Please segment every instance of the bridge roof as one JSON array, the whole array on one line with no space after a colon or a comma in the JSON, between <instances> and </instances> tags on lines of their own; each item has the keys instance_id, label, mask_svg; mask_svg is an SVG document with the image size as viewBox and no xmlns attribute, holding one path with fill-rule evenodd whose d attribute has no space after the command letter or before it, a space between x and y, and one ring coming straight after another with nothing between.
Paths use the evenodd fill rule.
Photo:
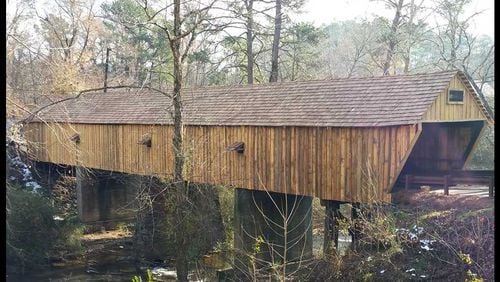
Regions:
<instances>
[{"instance_id":1,"label":"bridge roof","mask_svg":"<svg viewBox=\"0 0 500 282\"><path fill-rule=\"evenodd\" d=\"M421 120L423 115L441 92L445 90L451 80L459 71L445 71L434 73L407 75L287 82L264 84L223 86L214 86L199 88L187 88L183 90L183 114L185 125L245 125L268 126L321 126L344 127L363 127L414 124ZM78 99L71 99L40 110L39 117L43 121L56 122L102 124L172 124L169 112L172 108L171 99L161 93L149 90L130 89L125 91L110 90L106 93L82 93Z\"/></svg>"}]
</instances>

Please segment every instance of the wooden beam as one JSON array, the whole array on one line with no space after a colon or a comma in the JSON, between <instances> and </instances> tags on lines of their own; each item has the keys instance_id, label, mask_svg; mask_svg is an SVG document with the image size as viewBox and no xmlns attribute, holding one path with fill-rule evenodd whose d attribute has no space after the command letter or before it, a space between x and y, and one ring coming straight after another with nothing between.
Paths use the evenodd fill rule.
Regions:
<instances>
[{"instance_id":1,"label":"wooden beam","mask_svg":"<svg viewBox=\"0 0 500 282\"><path fill-rule=\"evenodd\" d=\"M351 248L356 251L358 244L359 246L359 241L361 233L359 227L360 229L359 223L359 219L362 215L361 206L359 203L352 203L351 216L351 223L352 221L350 233L352 241L351 244Z\"/></svg>"},{"instance_id":2,"label":"wooden beam","mask_svg":"<svg viewBox=\"0 0 500 282\"><path fill-rule=\"evenodd\" d=\"M473 135L472 137L471 135L471 142L468 146L464 153L465 161L462 167L463 170L466 167L470 160L472 155L471 152L473 152L480 142L479 141L484 133L487 127L486 122L485 124L484 120L481 128L478 133L476 133L478 131L476 131L471 134L475 134L474 133L478 134L476 136L475 140Z\"/></svg>"},{"instance_id":3,"label":"wooden beam","mask_svg":"<svg viewBox=\"0 0 500 282\"><path fill-rule=\"evenodd\" d=\"M412 176L408 174L405 177L405 190L409 190L410 186L411 186Z\"/></svg>"},{"instance_id":4,"label":"wooden beam","mask_svg":"<svg viewBox=\"0 0 500 282\"><path fill-rule=\"evenodd\" d=\"M325 207L324 230L324 237L323 252L325 256L331 255L332 250L338 251L339 224L339 220L342 216L340 212L340 202L336 201L328 200L322 200L322 205L323 203Z\"/></svg>"},{"instance_id":5,"label":"wooden beam","mask_svg":"<svg viewBox=\"0 0 500 282\"><path fill-rule=\"evenodd\" d=\"M494 197L494 178L493 176L490 180L489 187L489 197L492 198Z\"/></svg>"},{"instance_id":6,"label":"wooden beam","mask_svg":"<svg viewBox=\"0 0 500 282\"><path fill-rule=\"evenodd\" d=\"M400 163L394 176L394 178L387 188L388 193L389 192L393 192L393 189L400 174L413 149L422 132L422 123L418 123L417 126L417 132L413 139L411 141L409 146L404 157Z\"/></svg>"},{"instance_id":7,"label":"wooden beam","mask_svg":"<svg viewBox=\"0 0 500 282\"><path fill-rule=\"evenodd\" d=\"M445 123L451 123L466 122L483 121L483 122L486 120L482 119L468 119L464 120L427 120L420 122L423 124L428 124Z\"/></svg>"},{"instance_id":8,"label":"wooden beam","mask_svg":"<svg viewBox=\"0 0 500 282\"><path fill-rule=\"evenodd\" d=\"M445 175L444 178L444 193L445 195L449 195L450 178L450 175Z\"/></svg>"}]
</instances>

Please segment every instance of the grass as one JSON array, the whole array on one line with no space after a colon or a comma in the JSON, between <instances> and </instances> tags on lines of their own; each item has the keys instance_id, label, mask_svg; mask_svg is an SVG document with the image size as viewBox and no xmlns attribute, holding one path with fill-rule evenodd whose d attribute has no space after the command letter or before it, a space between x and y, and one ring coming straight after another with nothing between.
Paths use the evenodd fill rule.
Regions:
<instances>
[{"instance_id":1,"label":"grass","mask_svg":"<svg viewBox=\"0 0 500 282\"><path fill-rule=\"evenodd\" d=\"M478 210L465 212L460 214L457 219L461 221L464 221L469 220L469 219L487 215L494 212L493 207L489 207L487 208L486 208Z\"/></svg>"},{"instance_id":2,"label":"grass","mask_svg":"<svg viewBox=\"0 0 500 282\"><path fill-rule=\"evenodd\" d=\"M431 195L427 192L411 192L404 195L403 204L381 206L377 205L372 207L374 215L371 220L361 219L363 228L360 246L354 250L349 250L344 256L336 255L329 259L318 258L314 267L310 269L308 277L303 280L314 281L396 281L419 280L474 281L494 281L494 225L493 200L485 198Z\"/></svg>"},{"instance_id":3,"label":"grass","mask_svg":"<svg viewBox=\"0 0 500 282\"><path fill-rule=\"evenodd\" d=\"M419 222L420 221L424 221L434 219L436 218L449 216L455 211L453 210L446 210L442 211L431 211L424 214L418 217Z\"/></svg>"}]
</instances>

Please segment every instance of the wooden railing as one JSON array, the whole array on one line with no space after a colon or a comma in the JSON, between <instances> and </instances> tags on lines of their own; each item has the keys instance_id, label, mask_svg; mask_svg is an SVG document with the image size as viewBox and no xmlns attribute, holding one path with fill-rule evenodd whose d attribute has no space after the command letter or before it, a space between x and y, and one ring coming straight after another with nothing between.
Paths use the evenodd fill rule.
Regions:
<instances>
[{"instance_id":1,"label":"wooden railing","mask_svg":"<svg viewBox=\"0 0 500 282\"><path fill-rule=\"evenodd\" d=\"M419 173L415 175L410 174L406 174L404 180L405 189L409 189L413 185L443 186L445 195L449 195L449 187L460 184L477 185L484 185L489 187L489 197L494 197L494 170L458 170L456 171L439 172L429 173Z\"/></svg>"}]
</instances>

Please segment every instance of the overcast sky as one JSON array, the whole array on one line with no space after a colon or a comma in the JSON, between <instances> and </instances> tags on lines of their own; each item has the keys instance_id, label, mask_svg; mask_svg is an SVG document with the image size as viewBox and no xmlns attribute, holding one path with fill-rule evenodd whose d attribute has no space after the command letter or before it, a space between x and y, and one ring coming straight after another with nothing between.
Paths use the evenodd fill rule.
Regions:
<instances>
[{"instance_id":1,"label":"overcast sky","mask_svg":"<svg viewBox=\"0 0 500 282\"><path fill-rule=\"evenodd\" d=\"M357 18L355 17L371 19L376 15L382 15L390 19L394 16L393 12L387 10L382 3L368 0L307 0L302 14L297 18L301 20L312 22L316 25L327 24L335 20L347 20ZM485 11L475 17L474 25L471 27L471 31L477 35L482 34L489 35L492 39L494 36L494 0L473 0L470 5L471 13L483 10Z\"/></svg>"},{"instance_id":2,"label":"overcast sky","mask_svg":"<svg viewBox=\"0 0 500 282\"><path fill-rule=\"evenodd\" d=\"M387 10L382 3L376 1L364 0L306 0L305 6L302 10L302 14L294 18L304 21L312 22L317 26L330 23L334 20L346 20L358 18L364 18L371 19L376 15L381 15L390 19L394 16L392 11ZM488 35L494 39L494 0L472 0L471 9L470 13L484 11L475 17L471 30L475 35L484 34ZM9 14L15 9L16 0L7 0L7 10ZM96 0L97 5L103 2L110 2L113 0ZM43 1L36 2L42 6Z\"/></svg>"}]
</instances>

